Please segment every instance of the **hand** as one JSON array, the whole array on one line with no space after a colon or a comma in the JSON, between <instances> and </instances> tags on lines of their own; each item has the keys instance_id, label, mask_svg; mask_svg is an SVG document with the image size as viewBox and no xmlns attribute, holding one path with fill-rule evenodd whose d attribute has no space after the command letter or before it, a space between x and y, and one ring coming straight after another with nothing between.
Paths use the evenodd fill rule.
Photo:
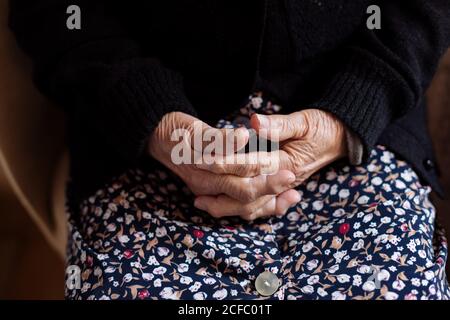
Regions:
<instances>
[{"instance_id":1,"label":"hand","mask_svg":"<svg viewBox=\"0 0 450 320\"><path fill-rule=\"evenodd\" d=\"M224 138L231 130L235 138L234 150L239 150L247 144L249 137L248 129L217 129L213 128L194 117L180 112L173 112L164 116L150 138L148 151L152 157L159 161L180 177L194 194L198 196L195 202L196 207L209 213L215 217L231 216L236 215L248 220L253 220L260 217L278 214L284 214L289 208L300 200L298 192L292 189L292 185L295 181L295 176L291 171L281 170L272 175L257 175L250 177L242 177L232 174L218 174L201 169L193 164L175 164L172 158L172 149L181 142L170 139L174 131L182 129L185 133L184 140L192 152L191 163L203 150L197 150L192 139L195 131L195 126L201 126L202 135L214 136L214 131L221 131ZM226 156L233 155L234 153L223 155Z\"/></svg>"},{"instance_id":2,"label":"hand","mask_svg":"<svg viewBox=\"0 0 450 320\"><path fill-rule=\"evenodd\" d=\"M325 166L347 155L347 147L345 133L345 126L340 120L330 113L316 109L310 109L286 115L253 115L250 123L260 136L267 139L278 139L280 143L280 151L264 154L252 155L258 158L258 163L251 165L222 165L217 163L210 165L202 165L203 169L216 173L227 174L238 174L242 176L255 176L266 169L267 163L271 163L273 167L278 167L282 170L288 170L296 175L295 185L299 185L316 172ZM233 159L240 155L226 155L224 163L233 163Z\"/></svg>"}]
</instances>

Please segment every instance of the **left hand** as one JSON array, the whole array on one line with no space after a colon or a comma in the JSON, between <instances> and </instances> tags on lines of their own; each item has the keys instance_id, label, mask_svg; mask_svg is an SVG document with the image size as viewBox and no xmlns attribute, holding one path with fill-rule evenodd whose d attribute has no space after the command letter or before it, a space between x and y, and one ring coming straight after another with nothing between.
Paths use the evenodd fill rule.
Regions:
<instances>
[{"instance_id":1,"label":"left hand","mask_svg":"<svg viewBox=\"0 0 450 320\"><path fill-rule=\"evenodd\" d=\"M240 176L253 177L265 172L268 162L277 163L278 170L288 170L294 173L296 177L295 186L299 185L320 169L340 158L344 157L348 154L346 141L345 126L339 119L330 113L317 109L309 109L287 115L252 115L251 124L258 134L270 140L274 140L273 130L277 130L281 150L256 157L265 160L252 165L244 164L229 164L234 163L232 159L222 162L227 164L216 163L209 165L202 165L201 168L220 174L235 174ZM236 157L236 155L228 155L227 157Z\"/></svg>"}]
</instances>

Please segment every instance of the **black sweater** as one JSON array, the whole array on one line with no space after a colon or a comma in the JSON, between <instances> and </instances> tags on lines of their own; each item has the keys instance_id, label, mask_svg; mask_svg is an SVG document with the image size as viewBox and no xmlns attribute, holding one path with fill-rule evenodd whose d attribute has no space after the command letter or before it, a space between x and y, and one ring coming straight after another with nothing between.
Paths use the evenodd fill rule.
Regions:
<instances>
[{"instance_id":1,"label":"black sweater","mask_svg":"<svg viewBox=\"0 0 450 320\"><path fill-rule=\"evenodd\" d=\"M352 0L319 1L315 0L253 0L239 1L209 0L119 1L95 0L14 0L10 2L10 25L20 45L33 61L35 82L40 90L67 110L71 156L72 195L75 200L92 192L113 175L145 159L145 148L150 134L164 114L173 111L181 111L196 115L211 123L235 109L253 91L263 91L288 112L309 108L319 108L334 113L362 139L366 154L377 143L384 144L411 163L426 183L440 193L432 148L427 131L424 93L431 80L439 59L450 43L450 0L389 0L384 1ZM370 30L366 27L367 7L375 3L381 8L382 30ZM81 8L81 30L67 30L67 7L74 4Z\"/></svg>"}]
</instances>

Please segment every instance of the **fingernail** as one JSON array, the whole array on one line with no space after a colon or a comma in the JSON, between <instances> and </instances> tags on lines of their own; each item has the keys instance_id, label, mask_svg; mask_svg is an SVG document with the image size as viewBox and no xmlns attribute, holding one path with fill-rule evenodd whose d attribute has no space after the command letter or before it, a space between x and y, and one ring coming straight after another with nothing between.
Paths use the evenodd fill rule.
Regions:
<instances>
[{"instance_id":1,"label":"fingernail","mask_svg":"<svg viewBox=\"0 0 450 320\"><path fill-rule=\"evenodd\" d=\"M194 206L198 209L202 210L206 210L206 206L204 202L199 198L196 198L194 202Z\"/></svg>"},{"instance_id":2,"label":"fingernail","mask_svg":"<svg viewBox=\"0 0 450 320\"><path fill-rule=\"evenodd\" d=\"M296 190L295 190L297 193L298 194L298 198L294 201L289 204L289 206L286 210L285 214L291 209L296 207L301 200L301 194Z\"/></svg>"},{"instance_id":3,"label":"fingernail","mask_svg":"<svg viewBox=\"0 0 450 320\"><path fill-rule=\"evenodd\" d=\"M278 214L277 217L281 217L285 216L290 208L291 207L289 207L285 209L282 214Z\"/></svg>"},{"instance_id":4,"label":"fingernail","mask_svg":"<svg viewBox=\"0 0 450 320\"><path fill-rule=\"evenodd\" d=\"M260 127L268 128L269 126L269 120L266 116L258 114L258 115L255 116L257 117Z\"/></svg>"},{"instance_id":5,"label":"fingernail","mask_svg":"<svg viewBox=\"0 0 450 320\"><path fill-rule=\"evenodd\" d=\"M239 136L240 135L247 135L249 134L248 129L244 127L241 127L236 130L236 134Z\"/></svg>"},{"instance_id":6,"label":"fingernail","mask_svg":"<svg viewBox=\"0 0 450 320\"><path fill-rule=\"evenodd\" d=\"M296 178L294 174L293 174L289 176L287 180L287 184L290 185L292 185L296 180Z\"/></svg>"},{"instance_id":7,"label":"fingernail","mask_svg":"<svg viewBox=\"0 0 450 320\"><path fill-rule=\"evenodd\" d=\"M286 214L290 207L290 203L285 200L283 200L283 206L282 213L279 214L279 216L284 216Z\"/></svg>"},{"instance_id":8,"label":"fingernail","mask_svg":"<svg viewBox=\"0 0 450 320\"><path fill-rule=\"evenodd\" d=\"M297 202L296 202L292 204L284 211L283 215L285 215L299 203Z\"/></svg>"}]
</instances>

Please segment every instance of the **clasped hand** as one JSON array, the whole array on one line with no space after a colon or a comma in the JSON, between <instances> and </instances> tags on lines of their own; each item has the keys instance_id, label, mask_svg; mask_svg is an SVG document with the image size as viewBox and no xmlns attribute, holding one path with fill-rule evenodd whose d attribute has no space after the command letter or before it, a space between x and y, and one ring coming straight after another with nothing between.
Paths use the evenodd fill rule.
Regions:
<instances>
[{"instance_id":1,"label":"clasped hand","mask_svg":"<svg viewBox=\"0 0 450 320\"><path fill-rule=\"evenodd\" d=\"M249 131L244 128L234 129L216 129L187 114L179 112L173 112L165 115L153 133L149 141L149 154L181 178L196 197L194 204L198 209L206 211L214 217L239 216L247 221L263 217L285 214L288 209L300 201L300 195L295 189L313 174L325 166L346 155L345 128L342 122L330 113L316 109L309 109L286 115L252 115L250 123L257 134L269 140L279 138L280 150L270 152L232 153L224 153L211 163L174 164L171 157L173 149L179 142L172 139L173 131L182 129L189 135L193 135L195 125L201 124L202 131L214 136L214 131L221 131L219 136L228 137L231 130L234 137L234 150L241 150L249 141ZM189 143L193 155L201 151L196 149L193 143ZM242 161L241 157L246 157L246 161ZM189 137L186 141L191 141Z\"/></svg>"}]
</instances>

